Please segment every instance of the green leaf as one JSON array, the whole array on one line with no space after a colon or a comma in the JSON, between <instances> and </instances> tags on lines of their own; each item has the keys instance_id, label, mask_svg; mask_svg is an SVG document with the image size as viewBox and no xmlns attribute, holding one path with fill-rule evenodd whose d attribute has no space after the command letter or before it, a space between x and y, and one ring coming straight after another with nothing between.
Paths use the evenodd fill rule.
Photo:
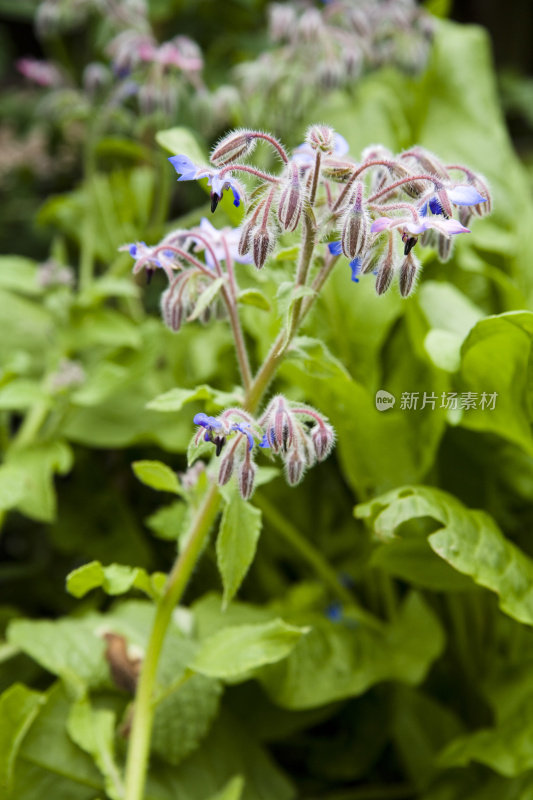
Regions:
<instances>
[{"instance_id":1,"label":"green leaf","mask_svg":"<svg viewBox=\"0 0 533 800\"><path fill-rule=\"evenodd\" d=\"M209 800L240 800L244 789L244 779L242 775L236 775L231 779L221 791L209 797Z\"/></svg>"},{"instance_id":2,"label":"green leaf","mask_svg":"<svg viewBox=\"0 0 533 800\"><path fill-rule=\"evenodd\" d=\"M193 321L197 319L210 304L214 299L226 281L227 278L222 277L214 279L205 290L201 293L193 310L187 318L188 321Z\"/></svg>"},{"instance_id":3,"label":"green leaf","mask_svg":"<svg viewBox=\"0 0 533 800\"><path fill-rule=\"evenodd\" d=\"M0 697L0 789L9 790L12 783L14 764L18 751L25 736L45 701L45 697L40 693L29 689L22 684L16 683L7 689Z\"/></svg>"},{"instance_id":4,"label":"green leaf","mask_svg":"<svg viewBox=\"0 0 533 800\"><path fill-rule=\"evenodd\" d=\"M236 593L244 578L254 558L261 529L261 512L245 500L235 491L232 495L230 501L225 505L216 544L217 561L224 588L223 606L225 609Z\"/></svg>"},{"instance_id":5,"label":"green leaf","mask_svg":"<svg viewBox=\"0 0 533 800\"><path fill-rule=\"evenodd\" d=\"M5 256L0 256L0 287L27 295L41 295L42 289L38 281L38 274L39 268L37 264L29 259L16 255L9 255Z\"/></svg>"},{"instance_id":6,"label":"green leaf","mask_svg":"<svg viewBox=\"0 0 533 800\"><path fill-rule=\"evenodd\" d=\"M58 440L47 443L36 444L20 449L11 449L7 456L7 465L22 476L20 485L24 490L22 496L17 502L17 508L26 515L39 521L50 522L55 519L56 511L56 498L53 479L55 473L65 474L71 469L73 457L71 449L65 442Z\"/></svg>"},{"instance_id":7,"label":"green leaf","mask_svg":"<svg viewBox=\"0 0 533 800\"><path fill-rule=\"evenodd\" d=\"M7 638L10 643L17 646L49 672L60 677L77 692L84 691L86 686L100 686L106 682L108 675L108 670L104 657L104 641L94 632L98 624L94 618L74 619L63 618L55 622L47 621L13 620L8 627Z\"/></svg>"},{"instance_id":8,"label":"green leaf","mask_svg":"<svg viewBox=\"0 0 533 800\"><path fill-rule=\"evenodd\" d=\"M91 561L68 574L66 581L66 588L69 593L78 598L82 597L94 588L101 588L111 596L124 594L134 588L144 592L152 599L157 599L159 592L156 587L160 587L167 578L163 573L156 573L151 576L143 568L114 564L104 567L99 561Z\"/></svg>"},{"instance_id":9,"label":"green leaf","mask_svg":"<svg viewBox=\"0 0 533 800\"><path fill-rule=\"evenodd\" d=\"M471 577L476 583L496 593L499 597L500 608L507 614L523 623L533 625L533 561L512 543L505 538L492 518L482 511L468 509L453 496L437 489L422 487L402 487L356 508L356 517L368 519L380 540L393 540L400 532L398 527L408 520L429 517L438 524L438 529L427 537L433 551L460 572Z\"/></svg>"},{"instance_id":10,"label":"green leaf","mask_svg":"<svg viewBox=\"0 0 533 800\"><path fill-rule=\"evenodd\" d=\"M437 618L417 593L411 592L400 608L397 618L381 631L360 626L353 629L330 622L321 615L305 616L312 624L311 632L302 638L285 661L262 669L258 677L272 700L277 704L289 709L309 709L362 694L370 687L382 681L393 680L415 685L423 680L433 662L442 652L444 645L444 634ZM349 607L344 612L349 620Z\"/></svg>"},{"instance_id":11,"label":"green leaf","mask_svg":"<svg viewBox=\"0 0 533 800\"><path fill-rule=\"evenodd\" d=\"M208 400L208 405L223 408L241 402L241 397L240 392L236 391L232 392L222 392L205 384L192 389L175 388L158 396L147 404L147 408L155 411L168 412L175 412L180 410L186 404L198 400Z\"/></svg>"},{"instance_id":12,"label":"green leaf","mask_svg":"<svg viewBox=\"0 0 533 800\"><path fill-rule=\"evenodd\" d=\"M179 482L177 475L171 468L159 461L138 461L132 463L132 468L137 478L144 484L158 491L162 491L171 492L179 495L183 495L184 491Z\"/></svg>"},{"instance_id":13,"label":"green leaf","mask_svg":"<svg viewBox=\"0 0 533 800\"><path fill-rule=\"evenodd\" d=\"M199 144L193 132L190 129L180 126L175 127L157 132L155 137L158 144L173 155L183 154L190 158L192 162L198 165L206 163L207 159L205 154L202 148Z\"/></svg>"},{"instance_id":14,"label":"green leaf","mask_svg":"<svg viewBox=\"0 0 533 800\"><path fill-rule=\"evenodd\" d=\"M124 788L121 775L115 760L114 748L115 726L115 713L109 710L96 710L92 708L87 698L82 698L72 705L66 727L73 742L90 755L105 779L106 791L111 800L122 800Z\"/></svg>"},{"instance_id":15,"label":"green leaf","mask_svg":"<svg viewBox=\"0 0 533 800\"><path fill-rule=\"evenodd\" d=\"M184 502L178 501L168 506L161 508L145 520L146 525L152 530L155 535L162 539L174 541L178 539L183 531L186 523L188 507Z\"/></svg>"},{"instance_id":16,"label":"green leaf","mask_svg":"<svg viewBox=\"0 0 533 800\"><path fill-rule=\"evenodd\" d=\"M14 507L21 501L26 491L25 483L26 477L25 471L9 464L0 466L0 512Z\"/></svg>"},{"instance_id":17,"label":"green leaf","mask_svg":"<svg viewBox=\"0 0 533 800\"><path fill-rule=\"evenodd\" d=\"M237 297L237 302L242 304L249 305L268 311L271 311L271 306L265 295L260 291L256 289L247 289L240 291Z\"/></svg>"},{"instance_id":18,"label":"green leaf","mask_svg":"<svg viewBox=\"0 0 533 800\"><path fill-rule=\"evenodd\" d=\"M502 775L509 777L514 777L533 768L533 697L530 697L495 727L482 729L457 738L446 747L438 759L438 766L446 768L464 766L473 761L485 764Z\"/></svg>"},{"instance_id":19,"label":"green leaf","mask_svg":"<svg viewBox=\"0 0 533 800\"><path fill-rule=\"evenodd\" d=\"M533 455L533 438L531 432L531 423L533 419L533 394L531 390L532 375L531 370L531 348L533 332L533 312L509 312L482 320L473 329L463 344L461 355L461 392L473 392L477 400L476 407L464 411L461 421L463 426L471 429L495 433L521 446L529 455ZM480 401L483 394L488 395L497 394L494 407L483 407Z\"/></svg>"},{"instance_id":20,"label":"green leaf","mask_svg":"<svg viewBox=\"0 0 533 800\"><path fill-rule=\"evenodd\" d=\"M249 676L250 672L266 664L274 663L287 657L302 636L308 633L309 628L289 625L278 618L264 624L252 625L241 625L227 628L209 637L202 642L196 655L190 666L192 670L208 676L229 679L245 676Z\"/></svg>"},{"instance_id":21,"label":"green leaf","mask_svg":"<svg viewBox=\"0 0 533 800\"><path fill-rule=\"evenodd\" d=\"M0 388L0 410L24 410L32 407L33 405L46 399L46 394L43 390L40 382L23 378L19 378L11 381Z\"/></svg>"}]
</instances>

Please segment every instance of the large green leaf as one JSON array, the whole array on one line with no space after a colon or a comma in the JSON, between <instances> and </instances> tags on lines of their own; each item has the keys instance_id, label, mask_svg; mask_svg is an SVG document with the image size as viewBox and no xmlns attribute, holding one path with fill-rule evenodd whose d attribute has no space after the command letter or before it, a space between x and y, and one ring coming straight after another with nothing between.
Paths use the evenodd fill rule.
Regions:
<instances>
[{"instance_id":1,"label":"large green leaf","mask_svg":"<svg viewBox=\"0 0 533 800\"><path fill-rule=\"evenodd\" d=\"M356 508L356 515L369 521L378 538L383 541L395 541L395 537L401 534L401 523L420 518L429 518L437 523L437 530L427 537L431 549L458 571L471 577L477 583L498 594L500 606L503 611L521 622L533 625L533 561L503 535L494 521L488 514L482 511L468 509L453 496L440 490L426 487L402 487Z\"/></svg>"},{"instance_id":2,"label":"large green leaf","mask_svg":"<svg viewBox=\"0 0 533 800\"><path fill-rule=\"evenodd\" d=\"M330 622L323 617L310 617L312 631L298 643L287 660L262 670L260 680L274 702L287 708L298 709L311 708L361 694L380 681L394 680L414 685L422 681L434 660L441 654L444 644L444 634L437 618L417 593L412 593L405 600L396 619L380 631Z\"/></svg>"},{"instance_id":3,"label":"large green leaf","mask_svg":"<svg viewBox=\"0 0 533 800\"><path fill-rule=\"evenodd\" d=\"M162 573L155 573L151 576L142 568L116 564L104 566L99 561L92 561L73 571L67 576L66 583L67 591L75 597L80 598L95 588L102 588L108 595L117 595L124 594L133 588L140 590L153 599L157 598L166 580L166 575Z\"/></svg>"},{"instance_id":4,"label":"large green leaf","mask_svg":"<svg viewBox=\"0 0 533 800\"><path fill-rule=\"evenodd\" d=\"M224 589L223 606L227 606L239 588L254 558L261 529L261 512L251 504L244 500L236 490L225 505L216 544L217 562L222 578Z\"/></svg>"},{"instance_id":5,"label":"large green leaf","mask_svg":"<svg viewBox=\"0 0 533 800\"><path fill-rule=\"evenodd\" d=\"M29 689L24 685L15 683L0 696L0 789L9 790L11 786L15 759L24 737L45 701L45 697L40 693Z\"/></svg>"},{"instance_id":6,"label":"large green leaf","mask_svg":"<svg viewBox=\"0 0 533 800\"><path fill-rule=\"evenodd\" d=\"M246 678L255 670L265 665L277 662L286 658L300 639L308 633L308 628L289 625L280 619L275 619L264 624L231 626L203 640L190 666L195 671L205 675L229 680Z\"/></svg>"},{"instance_id":7,"label":"large green leaf","mask_svg":"<svg viewBox=\"0 0 533 800\"><path fill-rule=\"evenodd\" d=\"M82 698L72 705L67 722L67 730L72 741L91 756L104 778L107 793L111 800L122 800L124 789L123 782L120 770L115 759L115 715L111 710L103 709L94 709L86 698Z\"/></svg>"}]
</instances>

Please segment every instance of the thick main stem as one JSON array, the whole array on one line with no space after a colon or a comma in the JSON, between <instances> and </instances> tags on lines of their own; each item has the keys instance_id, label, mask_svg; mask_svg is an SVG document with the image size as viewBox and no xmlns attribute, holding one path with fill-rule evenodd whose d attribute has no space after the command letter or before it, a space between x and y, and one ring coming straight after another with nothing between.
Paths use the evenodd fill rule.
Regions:
<instances>
[{"instance_id":1,"label":"thick main stem","mask_svg":"<svg viewBox=\"0 0 533 800\"><path fill-rule=\"evenodd\" d=\"M144 788L149 755L149 748L154 715L153 694L159 660L168 626L174 609L182 596L202 550L219 508L220 498L217 487L214 483L210 488L194 520L185 546L176 561L170 574L163 594L157 605L154 621L137 688L132 726L127 759L125 800L142 800L144 796Z\"/></svg>"},{"instance_id":2,"label":"thick main stem","mask_svg":"<svg viewBox=\"0 0 533 800\"><path fill-rule=\"evenodd\" d=\"M153 696L158 664L164 640L174 607L179 603L202 550L219 507L220 499L217 486L212 484L194 521L185 546L178 557L170 574L163 594L157 605L155 617L138 684L126 768L126 788L124 800L143 800L154 714ZM245 397L244 408L251 413L255 412L303 317L299 312L287 330L280 333L265 361L253 380L249 382ZM304 229L304 240L297 273L305 281L312 258L315 241L315 227L309 214ZM240 337L237 331L236 344Z\"/></svg>"}]
</instances>

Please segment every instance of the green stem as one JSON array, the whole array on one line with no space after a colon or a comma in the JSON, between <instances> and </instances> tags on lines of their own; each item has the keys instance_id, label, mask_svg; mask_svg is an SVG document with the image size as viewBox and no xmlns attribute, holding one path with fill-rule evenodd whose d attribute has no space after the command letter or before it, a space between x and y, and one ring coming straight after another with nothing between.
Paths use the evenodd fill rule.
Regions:
<instances>
[{"instance_id":1,"label":"green stem","mask_svg":"<svg viewBox=\"0 0 533 800\"><path fill-rule=\"evenodd\" d=\"M49 400L45 399L35 403L25 416L24 420L15 437L12 444L12 448L20 448L32 443L45 420L50 408Z\"/></svg>"},{"instance_id":2,"label":"green stem","mask_svg":"<svg viewBox=\"0 0 533 800\"><path fill-rule=\"evenodd\" d=\"M217 487L214 483L208 491L194 521L185 546L177 559L169 576L165 590L157 606L153 625L137 688L133 720L127 758L125 800L142 800L144 796L144 787L148 763L150 741L154 715L154 707L152 702L158 664L165 636L174 608L181 598L202 550L219 508L220 498Z\"/></svg>"}]
</instances>

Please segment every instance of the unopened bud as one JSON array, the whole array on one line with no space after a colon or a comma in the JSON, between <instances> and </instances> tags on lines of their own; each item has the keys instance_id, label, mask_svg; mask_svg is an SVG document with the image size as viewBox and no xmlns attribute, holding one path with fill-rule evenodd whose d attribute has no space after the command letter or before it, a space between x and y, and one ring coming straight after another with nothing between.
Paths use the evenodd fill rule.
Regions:
<instances>
[{"instance_id":1,"label":"unopened bud","mask_svg":"<svg viewBox=\"0 0 533 800\"><path fill-rule=\"evenodd\" d=\"M341 233L341 241L343 252L347 257L351 259L362 256L366 250L368 246L370 235L370 222L363 205L363 196L364 188L362 182L356 182L354 195L351 203L344 216L344 221Z\"/></svg>"},{"instance_id":2,"label":"unopened bud","mask_svg":"<svg viewBox=\"0 0 533 800\"><path fill-rule=\"evenodd\" d=\"M331 127L324 125L313 125L308 129L306 137L306 142L310 145L313 150L317 150L330 156L334 152L335 138L335 132Z\"/></svg>"},{"instance_id":3,"label":"unopened bud","mask_svg":"<svg viewBox=\"0 0 533 800\"><path fill-rule=\"evenodd\" d=\"M265 227L261 227L254 232L252 238L252 247L254 264L258 269L262 269L271 250L272 250L274 243L272 233Z\"/></svg>"},{"instance_id":4,"label":"unopened bud","mask_svg":"<svg viewBox=\"0 0 533 800\"><path fill-rule=\"evenodd\" d=\"M437 243L438 255L440 262L446 262L450 259L452 252L452 241L451 237L444 236L443 234L438 234L437 239Z\"/></svg>"},{"instance_id":5,"label":"unopened bud","mask_svg":"<svg viewBox=\"0 0 533 800\"><path fill-rule=\"evenodd\" d=\"M484 179L477 175L476 174L470 182L485 199L485 201L469 207L462 206L461 208L470 208L472 214L481 217L490 213L492 209L492 197L488 186Z\"/></svg>"},{"instance_id":6,"label":"unopened bud","mask_svg":"<svg viewBox=\"0 0 533 800\"><path fill-rule=\"evenodd\" d=\"M239 469L238 480L239 491L244 500L248 500L253 493L256 468L253 462L248 458L244 460Z\"/></svg>"},{"instance_id":7,"label":"unopened bud","mask_svg":"<svg viewBox=\"0 0 533 800\"><path fill-rule=\"evenodd\" d=\"M180 330L184 316L183 294L180 285L184 282L181 275L162 293L160 303L162 318L166 327L175 332Z\"/></svg>"},{"instance_id":8,"label":"unopened bud","mask_svg":"<svg viewBox=\"0 0 533 800\"><path fill-rule=\"evenodd\" d=\"M436 193L436 197L445 218L450 218L453 216L453 212L451 204L447 192L442 186Z\"/></svg>"},{"instance_id":9,"label":"unopened bud","mask_svg":"<svg viewBox=\"0 0 533 800\"><path fill-rule=\"evenodd\" d=\"M380 295L386 292L390 286L393 276L394 270L394 266L391 254L389 252L381 262L378 268L376 283L376 291L378 295Z\"/></svg>"},{"instance_id":10,"label":"unopened bud","mask_svg":"<svg viewBox=\"0 0 533 800\"><path fill-rule=\"evenodd\" d=\"M368 250L363 259L360 270L362 274L367 274L376 271L378 267L383 254L379 247L375 246Z\"/></svg>"},{"instance_id":11,"label":"unopened bud","mask_svg":"<svg viewBox=\"0 0 533 800\"><path fill-rule=\"evenodd\" d=\"M447 172L444 166L438 158L432 153L424 148L416 146L412 148L400 157L403 159L408 159L415 162L423 172L431 174L444 179L448 178Z\"/></svg>"},{"instance_id":12,"label":"unopened bud","mask_svg":"<svg viewBox=\"0 0 533 800\"><path fill-rule=\"evenodd\" d=\"M409 253L403 262L400 268L399 283L400 292L403 297L406 297L411 294L415 284L415 279L419 265L413 253Z\"/></svg>"},{"instance_id":13,"label":"unopened bud","mask_svg":"<svg viewBox=\"0 0 533 800\"><path fill-rule=\"evenodd\" d=\"M250 250L252 245L252 235L255 225L255 221L252 219L244 223L240 230L240 236L238 244L238 252L240 256L246 256Z\"/></svg>"},{"instance_id":14,"label":"unopened bud","mask_svg":"<svg viewBox=\"0 0 533 800\"><path fill-rule=\"evenodd\" d=\"M292 232L296 229L301 215L303 204L298 165L294 162L288 165L291 173L287 184L281 193L278 211L278 218L284 230Z\"/></svg>"},{"instance_id":15,"label":"unopened bud","mask_svg":"<svg viewBox=\"0 0 533 800\"><path fill-rule=\"evenodd\" d=\"M289 39L290 30L293 30L296 23L296 16L294 8L292 6L280 3L274 3L268 6L269 16L269 33L273 41L281 41Z\"/></svg>"},{"instance_id":16,"label":"unopened bud","mask_svg":"<svg viewBox=\"0 0 533 800\"><path fill-rule=\"evenodd\" d=\"M292 486L297 485L302 480L306 465L304 460L298 451L293 451L285 462L287 482Z\"/></svg>"},{"instance_id":17,"label":"unopened bud","mask_svg":"<svg viewBox=\"0 0 533 800\"><path fill-rule=\"evenodd\" d=\"M253 150L256 143L256 139L251 131L246 130L242 131L234 131L222 139L214 149L211 155L211 162L215 165L221 167L229 163L248 156Z\"/></svg>"},{"instance_id":18,"label":"unopened bud","mask_svg":"<svg viewBox=\"0 0 533 800\"><path fill-rule=\"evenodd\" d=\"M298 23L298 32L301 34L302 38L308 41L313 41L318 38L323 29L323 22L321 13L317 9L309 8L302 15Z\"/></svg>"},{"instance_id":19,"label":"unopened bud","mask_svg":"<svg viewBox=\"0 0 533 800\"><path fill-rule=\"evenodd\" d=\"M315 426L311 434L313 444L317 459L320 461L324 460L329 454L333 446L335 439L335 434L333 429L329 424L323 423Z\"/></svg>"},{"instance_id":20,"label":"unopened bud","mask_svg":"<svg viewBox=\"0 0 533 800\"><path fill-rule=\"evenodd\" d=\"M234 465L234 459L233 452L229 451L221 460L220 465L218 476L218 484L222 486L226 484L230 479L233 473Z\"/></svg>"}]
</instances>

